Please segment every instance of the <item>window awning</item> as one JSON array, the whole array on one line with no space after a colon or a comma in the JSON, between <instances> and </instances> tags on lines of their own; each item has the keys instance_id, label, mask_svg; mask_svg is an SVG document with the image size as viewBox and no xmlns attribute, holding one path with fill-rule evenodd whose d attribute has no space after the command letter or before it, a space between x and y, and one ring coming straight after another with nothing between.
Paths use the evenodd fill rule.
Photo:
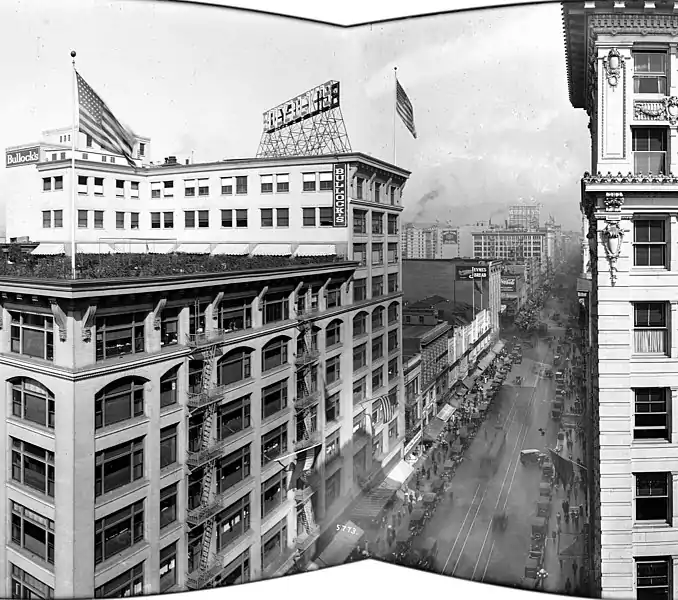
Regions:
<instances>
[{"instance_id":1,"label":"window awning","mask_svg":"<svg viewBox=\"0 0 678 600\"><path fill-rule=\"evenodd\" d=\"M375 518L381 513L388 502L395 495L396 489L388 489L377 487L366 494L353 509L351 513L352 518L358 520L370 520Z\"/></svg>"},{"instance_id":2,"label":"window awning","mask_svg":"<svg viewBox=\"0 0 678 600\"><path fill-rule=\"evenodd\" d=\"M40 243L37 247L32 250L31 254L36 255L44 256L57 255L65 254L65 249L64 244L50 243Z\"/></svg>"},{"instance_id":3,"label":"window awning","mask_svg":"<svg viewBox=\"0 0 678 600\"><path fill-rule=\"evenodd\" d=\"M452 416L455 412L456 408L446 403L438 413L436 417L437 418L446 423Z\"/></svg>"},{"instance_id":4,"label":"window awning","mask_svg":"<svg viewBox=\"0 0 678 600\"><path fill-rule=\"evenodd\" d=\"M492 351L494 354L498 354L504 347L505 346L505 342L504 340L500 340L493 346Z\"/></svg>"},{"instance_id":5,"label":"window awning","mask_svg":"<svg viewBox=\"0 0 678 600\"><path fill-rule=\"evenodd\" d=\"M472 389L476 379L475 377L471 376L472 377L468 377L462 381L462 385L468 389L468 391Z\"/></svg>"},{"instance_id":6,"label":"window awning","mask_svg":"<svg viewBox=\"0 0 678 600\"><path fill-rule=\"evenodd\" d=\"M340 529L327 547L315 561L320 567L331 567L343 564L360 541L364 534L363 530L351 521L340 524Z\"/></svg>"},{"instance_id":7,"label":"window awning","mask_svg":"<svg viewBox=\"0 0 678 600\"><path fill-rule=\"evenodd\" d=\"M436 441L443 430L445 426L445 422L435 416L429 423L424 432L424 439L428 441Z\"/></svg>"},{"instance_id":8,"label":"window awning","mask_svg":"<svg viewBox=\"0 0 678 600\"><path fill-rule=\"evenodd\" d=\"M176 245L172 243L148 241L149 242L118 243L114 244L115 253L136 253L143 254L147 253L164 254L171 253Z\"/></svg>"},{"instance_id":9,"label":"window awning","mask_svg":"<svg viewBox=\"0 0 678 600\"><path fill-rule=\"evenodd\" d=\"M478 368L480 371L484 371L487 367L489 367L493 360L495 359L496 355L494 352L491 352L483 358L478 364Z\"/></svg>"},{"instance_id":10,"label":"window awning","mask_svg":"<svg viewBox=\"0 0 678 600\"><path fill-rule=\"evenodd\" d=\"M251 256L291 256L292 252L290 244L259 244L251 251Z\"/></svg>"},{"instance_id":11,"label":"window awning","mask_svg":"<svg viewBox=\"0 0 678 600\"><path fill-rule=\"evenodd\" d=\"M336 245L319 245L299 245L294 253L294 257L317 256L327 256L336 255Z\"/></svg>"},{"instance_id":12,"label":"window awning","mask_svg":"<svg viewBox=\"0 0 678 600\"><path fill-rule=\"evenodd\" d=\"M411 474L413 471L413 467L403 460L402 460L390 471L386 478L378 487L382 489L395 490L400 489L403 484Z\"/></svg>"},{"instance_id":13,"label":"window awning","mask_svg":"<svg viewBox=\"0 0 678 600\"><path fill-rule=\"evenodd\" d=\"M105 243L77 243L77 252L85 254L109 254L113 252L113 251L110 245Z\"/></svg>"},{"instance_id":14,"label":"window awning","mask_svg":"<svg viewBox=\"0 0 678 600\"><path fill-rule=\"evenodd\" d=\"M212 255L219 255L240 256L249 254L249 244L218 244L211 252Z\"/></svg>"},{"instance_id":15,"label":"window awning","mask_svg":"<svg viewBox=\"0 0 678 600\"><path fill-rule=\"evenodd\" d=\"M191 254L209 254L210 250L211 244L200 244L182 243L176 250L176 252L186 253Z\"/></svg>"}]
</instances>

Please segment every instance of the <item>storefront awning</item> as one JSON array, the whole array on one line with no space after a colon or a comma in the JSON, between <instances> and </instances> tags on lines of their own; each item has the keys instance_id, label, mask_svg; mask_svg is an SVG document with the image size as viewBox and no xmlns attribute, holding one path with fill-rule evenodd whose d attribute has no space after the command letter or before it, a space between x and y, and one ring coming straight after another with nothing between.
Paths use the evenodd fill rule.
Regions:
<instances>
[{"instance_id":1,"label":"storefront awning","mask_svg":"<svg viewBox=\"0 0 678 600\"><path fill-rule=\"evenodd\" d=\"M495 359L496 355L494 352L490 352L479 362L478 367L478 368L481 372L488 368L494 359Z\"/></svg>"},{"instance_id":2,"label":"storefront awning","mask_svg":"<svg viewBox=\"0 0 678 600\"><path fill-rule=\"evenodd\" d=\"M173 243L148 241L149 242L119 243L114 243L114 249L116 253L130 253L143 254L147 253L166 254L172 252L175 246Z\"/></svg>"},{"instance_id":3,"label":"storefront awning","mask_svg":"<svg viewBox=\"0 0 678 600\"><path fill-rule=\"evenodd\" d=\"M294 257L330 256L336 255L336 245L305 245L299 245L294 253Z\"/></svg>"},{"instance_id":4,"label":"storefront awning","mask_svg":"<svg viewBox=\"0 0 678 600\"><path fill-rule=\"evenodd\" d=\"M476 378L477 377L470 376L472 377L468 377L462 381L462 385L465 387L469 390L473 388Z\"/></svg>"},{"instance_id":5,"label":"storefront awning","mask_svg":"<svg viewBox=\"0 0 678 600\"><path fill-rule=\"evenodd\" d=\"M435 417L429 423L424 432L424 439L428 441L436 441L443 430L445 426L445 422Z\"/></svg>"},{"instance_id":6,"label":"storefront awning","mask_svg":"<svg viewBox=\"0 0 678 600\"><path fill-rule=\"evenodd\" d=\"M251 252L251 256L290 256L292 252L290 244L258 244Z\"/></svg>"},{"instance_id":7,"label":"storefront awning","mask_svg":"<svg viewBox=\"0 0 678 600\"><path fill-rule=\"evenodd\" d=\"M112 253L112 249L110 245L106 243L77 243L77 252L85 254L108 254Z\"/></svg>"},{"instance_id":8,"label":"storefront awning","mask_svg":"<svg viewBox=\"0 0 678 600\"><path fill-rule=\"evenodd\" d=\"M212 255L218 255L241 256L249 254L249 244L218 244L211 252Z\"/></svg>"},{"instance_id":9,"label":"storefront awning","mask_svg":"<svg viewBox=\"0 0 678 600\"><path fill-rule=\"evenodd\" d=\"M386 478L378 487L383 489L394 490L400 489L403 484L411 474L414 468L402 459L389 473Z\"/></svg>"},{"instance_id":10,"label":"storefront awning","mask_svg":"<svg viewBox=\"0 0 678 600\"><path fill-rule=\"evenodd\" d=\"M343 564L360 541L364 534L363 530L351 521L344 523L340 523L340 529L336 534L328 546L314 562L321 568L338 566Z\"/></svg>"},{"instance_id":11,"label":"storefront awning","mask_svg":"<svg viewBox=\"0 0 678 600\"><path fill-rule=\"evenodd\" d=\"M51 256L64 254L65 252L64 244L48 243L40 243L37 247L32 250L31 254L35 255L44 256Z\"/></svg>"},{"instance_id":12,"label":"storefront awning","mask_svg":"<svg viewBox=\"0 0 678 600\"><path fill-rule=\"evenodd\" d=\"M497 354L503 349L505 345L505 341L504 340L500 340L493 346L492 351L493 353Z\"/></svg>"},{"instance_id":13,"label":"storefront awning","mask_svg":"<svg viewBox=\"0 0 678 600\"><path fill-rule=\"evenodd\" d=\"M176 253L177 252L192 254L209 254L210 250L211 244L200 244L183 243L176 249Z\"/></svg>"},{"instance_id":14,"label":"storefront awning","mask_svg":"<svg viewBox=\"0 0 678 600\"><path fill-rule=\"evenodd\" d=\"M438 413L436 418L440 419L441 421L446 422L450 419L456 410L457 409L449 404L446 404Z\"/></svg>"},{"instance_id":15,"label":"storefront awning","mask_svg":"<svg viewBox=\"0 0 678 600\"><path fill-rule=\"evenodd\" d=\"M370 520L376 518L381 513L388 502L395 495L396 489L387 489L378 487L365 494L351 512L352 518L358 520Z\"/></svg>"}]
</instances>

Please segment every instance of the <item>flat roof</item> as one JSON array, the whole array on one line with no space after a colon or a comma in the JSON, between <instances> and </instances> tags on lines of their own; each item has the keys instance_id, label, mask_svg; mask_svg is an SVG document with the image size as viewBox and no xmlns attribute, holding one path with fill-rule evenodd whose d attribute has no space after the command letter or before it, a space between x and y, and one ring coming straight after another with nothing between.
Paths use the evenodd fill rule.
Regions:
<instances>
[{"instance_id":1,"label":"flat roof","mask_svg":"<svg viewBox=\"0 0 678 600\"><path fill-rule=\"evenodd\" d=\"M11 257L12 262L0 261L0 290L5 291L41 293L64 297L87 297L93 294L112 295L176 290L185 288L244 283L263 279L272 280L307 273L319 274L355 270L359 263L337 256L309 257L288 257L264 256L260 257L125 253L96 255L78 253L76 257L76 279L72 274L70 256L47 256L25 255Z\"/></svg>"}]
</instances>

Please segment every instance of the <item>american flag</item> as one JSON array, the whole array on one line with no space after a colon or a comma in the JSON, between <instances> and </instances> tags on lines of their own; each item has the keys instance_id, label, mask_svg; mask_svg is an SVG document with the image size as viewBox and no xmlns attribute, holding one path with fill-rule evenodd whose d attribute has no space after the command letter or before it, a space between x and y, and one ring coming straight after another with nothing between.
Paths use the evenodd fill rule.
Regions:
<instances>
[{"instance_id":1,"label":"american flag","mask_svg":"<svg viewBox=\"0 0 678 600\"><path fill-rule=\"evenodd\" d=\"M416 140L417 136L414 121L414 114L412 104L403 88L396 78L396 110L398 114L407 128Z\"/></svg>"},{"instance_id":2,"label":"american flag","mask_svg":"<svg viewBox=\"0 0 678 600\"><path fill-rule=\"evenodd\" d=\"M388 395L383 395L374 400L375 404L372 411L381 409L383 423L388 423L394 418L397 407L397 401L393 402Z\"/></svg>"},{"instance_id":3,"label":"american flag","mask_svg":"<svg viewBox=\"0 0 678 600\"><path fill-rule=\"evenodd\" d=\"M88 135L105 150L125 156L130 166L135 166L133 159L134 135L120 123L103 101L76 71L79 105L79 131Z\"/></svg>"}]
</instances>

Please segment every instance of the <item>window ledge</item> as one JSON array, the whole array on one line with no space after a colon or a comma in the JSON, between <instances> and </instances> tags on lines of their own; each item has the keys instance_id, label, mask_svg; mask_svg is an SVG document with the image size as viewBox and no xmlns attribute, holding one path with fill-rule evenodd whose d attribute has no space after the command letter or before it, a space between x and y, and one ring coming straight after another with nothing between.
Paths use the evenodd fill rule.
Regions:
<instances>
[{"instance_id":1,"label":"window ledge","mask_svg":"<svg viewBox=\"0 0 678 600\"><path fill-rule=\"evenodd\" d=\"M123 422L103 427L95 430L95 438L102 438L106 436L111 435L130 430L131 429L143 425L147 425L150 421L149 417L144 416L134 418Z\"/></svg>"},{"instance_id":2,"label":"window ledge","mask_svg":"<svg viewBox=\"0 0 678 600\"><path fill-rule=\"evenodd\" d=\"M55 430L38 424L28 420L22 419L11 415L7 417L7 422L12 424L26 431L48 436L51 439L55 439L56 435Z\"/></svg>"},{"instance_id":3,"label":"window ledge","mask_svg":"<svg viewBox=\"0 0 678 600\"><path fill-rule=\"evenodd\" d=\"M184 529L184 524L179 521L175 521L160 529L159 540L162 545L166 545L165 540L178 533L183 533Z\"/></svg>"},{"instance_id":4,"label":"window ledge","mask_svg":"<svg viewBox=\"0 0 678 600\"><path fill-rule=\"evenodd\" d=\"M42 493L35 489L25 485L13 479L9 479L7 482L7 487L25 495L52 508L55 507L55 498Z\"/></svg>"},{"instance_id":5,"label":"window ledge","mask_svg":"<svg viewBox=\"0 0 678 600\"><path fill-rule=\"evenodd\" d=\"M666 353L632 353L630 359L631 360L639 360L637 361L645 360L649 360L653 362L661 360L671 359L670 355Z\"/></svg>"},{"instance_id":6,"label":"window ledge","mask_svg":"<svg viewBox=\"0 0 678 600\"><path fill-rule=\"evenodd\" d=\"M338 378L340 379L337 379L332 382L327 382L326 385L327 392L332 391L338 387L340 387L342 383L342 378Z\"/></svg>"},{"instance_id":7,"label":"window ledge","mask_svg":"<svg viewBox=\"0 0 678 600\"><path fill-rule=\"evenodd\" d=\"M343 342L339 342L327 347L326 348L325 353L328 354L343 347Z\"/></svg>"},{"instance_id":8,"label":"window ledge","mask_svg":"<svg viewBox=\"0 0 678 600\"><path fill-rule=\"evenodd\" d=\"M645 447L650 447L656 445L664 446L671 444L671 440L664 438L647 438L643 439L632 439L632 446Z\"/></svg>"},{"instance_id":9,"label":"window ledge","mask_svg":"<svg viewBox=\"0 0 678 600\"><path fill-rule=\"evenodd\" d=\"M19 555L50 572L54 574L54 565L49 563L43 557L17 545L12 541L10 536L9 542L7 547Z\"/></svg>"},{"instance_id":10,"label":"window ledge","mask_svg":"<svg viewBox=\"0 0 678 600\"><path fill-rule=\"evenodd\" d=\"M278 375L284 372L292 366L292 362L287 362L272 368L266 371L262 371L261 374L262 379L268 378L273 376Z\"/></svg>"},{"instance_id":11,"label":"window ledge","mask_svg":"<svg viewBox=\"0 0 678 600\"><path fill-rule=\"evenodd\" d=\"M184 465L177 461L177 462L170 464L165 467L161 468L160 473L160 477L161 479L168 476L180 471L183 472L185 469Z\"/></svg>"},{"instance_id":12,"label":"window ledge","mask_svg":"<svg viewBox=\"0 0 678 600\"><path fill-rule=\"evenodd\" d=\"M134 556L141 553L151 546L147 540L143 540L130 547L114 555L109 557L100 564L96 565L94 574L96 578L100 576L107 571L119 565L121 565L129 561ZM98 587L96 583L94 587Z\"/></svg>"},{"instance_id":13,"label":"window ledge","mask_svg":"<svg viewBox=\"0 0 678 600\"><path fill-rule=\"evenodd\" d=\"M107 505L119 499L132 494L137 491L149 485L150 481L146 477L111 491L96 498L95 499L95 510L101 510Z\"/></svg>"},{"instance_id":14,"label":"window ledge","mask_svg":"<svg viewBox=\"0 0 678 600\"><path fill-rule=\"evenodd\" d=\"M634 531L651 531L659 529L665 529L672 528L671 524L665 521L640 521L642 522L635 521L633 527Z\"/></svg>"}]
</instances>

